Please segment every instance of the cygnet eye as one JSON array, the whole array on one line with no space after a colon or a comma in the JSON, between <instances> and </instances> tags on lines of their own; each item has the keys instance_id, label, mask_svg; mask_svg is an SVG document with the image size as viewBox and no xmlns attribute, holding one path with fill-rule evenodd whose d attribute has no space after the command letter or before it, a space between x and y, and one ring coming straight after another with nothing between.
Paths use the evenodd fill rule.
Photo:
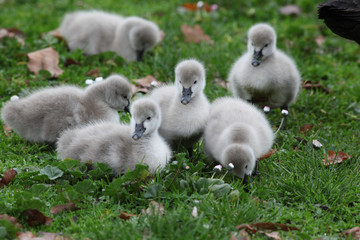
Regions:
<instances>
[{"instance_id":1,"label":"cygnet eye","mask_svg":"<svg viewBox=\"0 0 360 240\"><path fill-rule=\"evenodd\" d=\"M264 47L268 47L268 44L265 44Z\"/></svg>"},{"instance_id":2,"label":"cygnet eye","mask_svg":"<svg viewBox=\"0 0 360 240\"><path fill-rule=\"evenodd\" d=\"M151 119L150 115L148 118L147 116L147 120L151 120Z\"/></svg>"},{"instance_id":3,"label":"cygnet eye","mask_svg":"<svg viewBox=\"0 0 360 240\"><path fill-rule=\"evenodd\" d=\"M122 97L125 99L127 99L127 96L125 95Z\"/></svg>"},{"instance_id":4,"label":"cygnet eye","mask_svg":"<svg viewBox=\"0 0 360 240\"><path fill-rule=\"evenodd\" d=\"M196 82L198 81L194 81L194 84L198 83Z\"/></svg>"},{"instance_id":5,"label":"cygnet eye","mask_svg":"<svg viewBox=\"0 0 360 240\"><path fill-rule=\"evenodd\" d=\"M245 169L247 169L248 165L247 166L246 164Z\"/></svg>"}]
</instances>

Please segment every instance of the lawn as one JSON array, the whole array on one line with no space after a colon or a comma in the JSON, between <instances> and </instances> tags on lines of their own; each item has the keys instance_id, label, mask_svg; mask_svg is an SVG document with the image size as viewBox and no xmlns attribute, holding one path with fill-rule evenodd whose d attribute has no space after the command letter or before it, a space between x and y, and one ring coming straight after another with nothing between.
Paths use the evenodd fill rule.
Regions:
<instances>
[{"instance_id":1,"label":"lawn","mask_svg":"<svg viewBox=\"0 0 360 240\"><path fill-rule=\"evenodd\" d=\"M278 35L278 47L293 57L298 66L303 81L318 86L303 88L296 102L291 106L286 129L278 133L272 149L278 149L273 155L260 161L259 166L260 176L255 178L247 192L240 180L224 170L220 173L213 173L215 164L205 157L201 140L195 147L192 160L181 147L174 154L172 161L162 172L152 176L148 174L146 166L139 165L134 171L113 179L109 168L102 164L91 166L72 160L59 162L53 147L28 143L15 133L0 132L0 176L10 169L15 169L17 174L8 185L0 188L0 214L6 214L17 218L23 229L18 229L5 220L0 220L0 238L12 239L17 231L36 233L49 232L73 239L247 239L267 239L268 230L246 233L236 227L241 224L262 223L266 222L284 224L298 229L289 231L277 230L282 239L333 239L346 238L345 231L360 225L360 80L360 47L354 42L346 40L332 33L317 17L317 6L321 1L306 0L250 1L217 1L218 9L210 13L179 10L180 6L187 1L163 0L152 1L142 0L86 0L82 1L68 0L1 0L0 5L0 28L17 28L25 34L25 44L19 44L15 38L7 37L0 39L0 98L1 104L9 100L12 95L22 96L32 90L45 86L56 86L62 84L74 84L85 87L85 80L99 76L106 77L112 73L120 73L132 81L150 75L163 82L171 83L174 78L174 68L177 62L186 58L197 58L206 66L207 82L205 92L210 101L222 96L232 95L230 91L219 84L216 80L226 80L232 64L246 49L246 36L248 28L257 22L266 22L274 26ZM110 52L85 57L80 50L69 52L64 41L43 34L57 28L64 13L79 9L100 9L126 15L137 15L156 22L165 33L163 41L148 53L142 62L128 62ZM27 68L27 53L52 46L59 54L59 67L65 71L57 78L52 78L48 71L41 71L37 76ZM198 24L214 43L187 43L181 29L182 24L193 26ZM352 156L341 163L327 166L322 163L328 151L341 151ZM278 13L280 8L292 2L301 8L301 13L295 17ZM65 211L55 214L51 210L55 205L75 203L75 211ZM275 131L280 122L280 110L276 109L267 115ZM49 219L31 221L29 209L37 209ZM162 204L161 212L148 207L155 203ZM130 118L128 114L120 113L121 121L128 122ZM321 141L323 147L319 149L312 145L313 140ZM70 58L78 64L66 64ZM87 74L96 68L95 75ZM134 99L143 94L137 93Z\"/></svg>"}]
</instances>

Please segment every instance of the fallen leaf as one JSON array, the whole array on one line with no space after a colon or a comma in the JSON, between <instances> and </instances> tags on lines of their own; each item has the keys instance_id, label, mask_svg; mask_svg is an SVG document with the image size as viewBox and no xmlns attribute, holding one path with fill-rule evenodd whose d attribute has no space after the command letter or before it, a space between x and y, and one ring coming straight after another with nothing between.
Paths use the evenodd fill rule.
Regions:
<instances>
[{"instance_id":1,"label":"fallen leaf","mask_svg":"<svg viewBox=\"0 0 360 240\"><path fill-rule=\"evenodd\" d=\"M62 236L55 234L57 233L43 232L39 232L38 236L29 231L25 232L25 233L23 232L17 233L17 236L19 240L27 240L31 239L42 240L72 240L68 237Z\"/></svg>"},{"instance_id":2,"label":"fallen leaf","mask_svg":"<svg viewBox=\"0 0 360 240\"><path fill-rule=\"evenodd\" d=\"M137 214L129 213L121 211L120 210L120 215L119 217L124 220L128 220L132 217L134 217L138 216Z\"/></svg>"},{"instance_id":3,"label":"fallen leaf","mask_svg":"<svg viewBox=\"0 0 360 240\"><path fill-rule=\"evenodd\" d=\"M142 213L142 214L147 215L155 214L160 215L165 215L165 212L164 207L162 203L159 204L159 203L155 201L151 201L148 208L145 211L143 208Z\"/></svg>"},{"instance_id":4,"label":"fallen leaf","mask_svg":"<svg viewBox=\"0 0 360 240\"><path fill-rule=\"evenodd\" d=\"M136 86L134 85L132 85L132 90L134 95L137 92L147 93L151 89L155 87L159 87L159 86L163 85L163 83L155 79L156 78L151 75L149 75L141 79L137 79L133 80L136 84Z\"/></svg>"},{"instance_id":5,"label":"fallen leaf","mask_svg":"<svg viewBox=\"0 0 360 240\"><path fill-rule=\"evenodd\" d=\"M45 224L45 225L49 225L52 223L53 219L49 217L47 217L37 209L28 209L24 211L25 216L27 216L27 221L30 226L35 226Z\"/></svg>"},{"instance_id":6,"label":"fallen leaf","mask_svg":"<svg viewBox=\"0 0 360 240\"><path fill-rule=\"evenodd\" d=\"M88 76L93 76L91 77L96 78L100 76L99 71L99 69L98 68L94 68L94 69L88 71L85 75Z\"/></svg>"},{"instance_id":7,"label":"fallen leaf","mask_svg":"<svg viewBox=\"0 0 360 240\"><path fill-rule=\"evenodd\" d=\"M1 188L9 184L12 179L17 175L17 171L13 169L10 169L4 173L2 178L0 178L0 188Z\"/></svg>"},{"instance_id":8,"label":"fallen leaf","mask_svg":"<svg viewBox=\"0 0 360 240\"><path fill-rule=\"evenodd\" d=\"M269 232L271 233L264 232L265 235L270 238L276 240L281 240L280 233L275 231L276 232Z\"/></svg>"},{"instance_id":9,"label":"fallen leaf","mask_svg":"<svg viewBox=\"0 0 360 240\"><path fill-rule=\"evenodd\" d=\"M329 88L326 88L318 82L313 82L309 80L308 80L304 82L303 81L302 88L303 88L307 90L321 90L327 94L331 93L330 92Z\"/></svg>"},{"instance_id":10,"label":"fallen leaf","mask_svg":"<svg viewBox=\"0 0 360 240\"><path fill-rule=\"evenodd\" d=\"M299 6L291 4L284 6L280 8L280 13L283 15L288 15L297 16L301 14L301 10Z\"/></svg>"},{"instance_id":11,"label":"fallen leaf","mask_svg":"<svg viewBox=\"0 0 360 240\"><path fill-rule=\"evenodd\" d=\"M325 159L322 159L324 165L328 165L337 164L342 162L347 159L350 159L351 157L351 156L341 151L338 151L336 154L334 151L330 150L327 154L324 154Z\"/></svg>"},{"instance_id":12,"label":"fallen leaf","mask_svg":"<svg viewBox=\"0 0 360 240\"><path fill-rule=\"evenodd\" d=\"M295 136L294 138L300 143L304 145L305 145L309 142L305 139L300 137Z\"/></svg>"},{"instance_id":13,"label":"fallen leaf","mask_svg":"<svg viewBox=\"0 0 360 240\"><path fill-rule=\"evenodd\" d=\"M211 10L211 9L210 5L204 2L203 3L202 7L200 9L198 3L200 2L191 3L193 2L187 2L189 3L185 3L181 6L184 8L189 11L196 11L203 8L206 12L210 12Z\"/></svg>"},{"instance_id":14,"label":"fallen leaf","mask_svg":"<svg viewBox=\"0 0 360 240\"><path fill-rule=\"evenodd\" d=\"M73 59L69 58L68 57L65 61L64 66L67 67L71 65L81 65L80 62L77 61Z\"/></svg>"},{"instance_id":15,"label":"fallen leaf","mask_svg":"<svg viewBox=\"0 0 360 240\"><path fill-rule=\"evenodd\" d=\"M267 153L260 157L259 160L264 160L262 159L270 158L277 150L278 149L273 149L271 150Z\"/></svg>"},{"instance_id":16,"label":"fallen leaf","mask_svg":"<svg viewBox=\"0 0 360 240\"><path fill-rule=\"evenodd\" d=\"M211 38L207 35L205 35L202 29L199 25L195 25L194 27L189 26L185 24L184 23L181 27L181 29L183 33L185 36L185 42L192 43L199 43L202 41L206 42L212 45L213 43L214 45L214 41L210 39Z\"/></svg>"},{"instance_id":17,"label":"fallen leaf","mask_svg":"<svg viewBox=\"0 0 360 240\"><path fill-rule=\"evenodd\" d=\"M356 226L356 227L349 229L343 232L343 234L344 234L348 237L352 237L354 239L359 240L360 238L360 227Z\"/></svg>"},{"instance_id":18,"label":"fallen leaf","mask_svg":"<svg viewBox=\"0 0 360 240\"><path fill-rule=\"evenodd\" d=\"M20 30L15 28L11 28L5 29L6 28L1 28L0 31L0 39L5 38L3 37L15 38L19 44L20 43L23 46L25 43L25 33Z\"/></svg>"},{"instance_id":19,"label":"fallen leaf","mask_svg":"<svg viewBox=\"0 0 360 240\"><path fill-rule=\"evenodd\" d=\"M323 47L321 46L323 45L325 41L325 37L321 35L315 38L315 41L319 47Z\"/></svg>"},{"instance_id":20,"label":"fallen leaf","mask_svg":"<svg viewBox=\"0 0 360 240\"><path fill-rule=\"evenodd\" d=\"M228 89L229 85L229 83L228 83L224 80L219 78L215 78L215 83L225 89Z\"/></svg>"},{"instance_id":21,"label":"fallen leaf","mask_svg":"<svg viewBox=\"0 0 360 240\"><path fill-rule=\"evenodd\" d=\"M312 129L314 125L310 124L304 124L304 125L300 127L300 132L302 133L306 133L312 130Z\"/></svg>"},{"instance_id":22,"label":"fallen leaf","mask_svg":"<svg viewBox=\"0 0 360 240\"><path fill-rule=\"evenodd\" d=\"M64 72L58 67L59 61L59 56L58 52L51 47L33 52L27 54L29 61L27 65L28 65L28 69L36 75L38 74L40 70L46 70L50 72L53 78L54 77L58 77Z\"/></svg>"},{"instance_id":23,"label":"fallen leaf","mask_svg":"<svg viewBox=\"0 0 360 240\"><path fill-rule=\"evenodd\" d=\"M4 220L4 219L8 221L18 228L22 228L22 226L19 222L18 224L18 219L12 216L10 216L6 214L0 214L0 220Z\"/></svg>"},{"instance_id":24,"label":"fallen leaf","mask_svg":"<svg viewBox=\"0 0 360 240\"><path fill-rule=\"evenodd\" d=\"M76 208L75 204L71 202L70 202L66 204L62 204L54 206L50 211L50 214L58 214L62 212L63 211L74 211L78 209L79 208Z\"/></svg>"},{"instance_id":25,"label":"fallen leaf","mask_svg":"<svg viewBox=\"0 0 360 240\"><path fill-rule=\"evenodd\" d=\"M270 230L279 230L286 231L295 230L299 231L301 230L297 228L292 226L287 226L289 225L278 223L264 222L260 222L258 223L246 224L242 224L235 227L239 230L243 230L242 229L248 230L253 233L255 233L259 230L257 229Z\"/></svg>"},{"instance_id":26,"label":"fallen leaf","mask_svg":"<svg viewBox=\"0 0 360 240\"><path fill-rule=\"evenodd\" d=\"M319 141L315 139L312 141L312 143L315 148L319 148L323 147L322 143Z\"/></svg>"},{"instance_id":27,"label":"fallen leaf","mask_svg":"<svg viewBox=\"0 0 360 240\"><path fill-rule=\"evenodd\" d=\"M51 35L55 37L59 40L63 40L63 38L61 34L60 29L56 29L54 30L53 30L47 33L47 34Z\"/></svg>"},{"instance_id":28,"label":"fallen leaf","mask_svg":"<svg viewBox=\"0 0 360 240\"><path fill-rule=\"evenodd\" d=\"M198 216L198 211L196 206L195 205L192 211L192 216L195 218L199 217Z\"/></svg>"},{"instance_id":29,"label":"fallen leaf","mask_svg":"<svg viewBox=\"0 0 360 240\"><path fill-rule=\"evenodd\" d=\"M9 126L4 123L3 122L4 132L5 136L8 137L9 137L11 132L12 132L12 130Z\"/></svg>"}]
</instances>

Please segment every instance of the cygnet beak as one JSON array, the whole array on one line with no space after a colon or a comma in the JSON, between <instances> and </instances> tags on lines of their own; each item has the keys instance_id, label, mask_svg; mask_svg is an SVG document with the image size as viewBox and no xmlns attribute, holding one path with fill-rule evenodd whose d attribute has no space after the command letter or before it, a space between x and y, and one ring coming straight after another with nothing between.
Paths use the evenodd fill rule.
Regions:
<instances>
[{"instance_id":1,"label":"cygnet beak","mask_svg":"<svg viewBox=\"0 0 360 240\"><path fill-rule=\"evenodd\" d=\"M262 48L260 51L256 51L254 50L253 58L251 64L255 67L259 66L261 64L262 56L263 58L262 50Z\"/></svg>"},{"instance_id":2,"label":"cygnet beak","mask_svg":"<svg viewBox=\"0 0 360 240\"><path fill-rule=\"evenodd\" d=\"M243 179L243 183L246 185L248 185L252 183L251 176L252 175L249 175L245 174Z\"/></svg>"},{"instance_id":3,"label":"cygnet beak","mask_svg":"<svg viewBox=\"0 0 360 240\"><path fill-rule=\"evenodd\" d=\"M128 102L127 106L125 106L124 111L128 113L130 113L130 108L129 110L130 102L131 101L127 100Z\"/></svg>"},{"instance_id":4,"label":"cygnet beak","mask_svg":"<svg viewBox=\"0 0 360 240\"><path fill-rule=\"evenodd\" d=\"M139 124L136 124L135 126L135 130L132 136L133 139L136 140L140 139L142 136L146 129L147 128L144 128L143 122Z\"/></svg>"},{"instance_id":5,"label":"cygnet beak","mask_svg":"<svg viewBox=\"0 0 360 240\"><path fill-rule=\"evenodd\" d=\"M181 102L182 104L186 105L190 102L191 96L192 94L191 87L189 88L185 88L183 87Z\"/></svg>"},{"instance_id":6,"label":"cygnet beak","mask_svg":"<svg viewBox=\"0 0 360 240\"><path fill-rule=\"evenodd\" d=\"M136 50L136 55L138 63L140 61L142 61L144 53L145 52L143 48L142 50Z\"/></svg>"}]
</instances>

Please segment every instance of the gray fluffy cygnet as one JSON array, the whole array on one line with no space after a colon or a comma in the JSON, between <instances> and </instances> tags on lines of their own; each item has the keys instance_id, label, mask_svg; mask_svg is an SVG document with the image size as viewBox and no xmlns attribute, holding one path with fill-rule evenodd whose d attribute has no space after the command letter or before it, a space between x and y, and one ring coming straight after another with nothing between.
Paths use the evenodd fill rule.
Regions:
<instances>
[{"instance_id":1,"label":"gray fluffy cygnet","mask_svg":"<svg viewBox=\"0 0 360 240\"><path fill-rule=\"evenodd\" d=\"M27 140L32 142L54 144L62 131L75 126L93 121L104 121L119 122L118 110L127 110L129 106L129 99L132 97L131 86L127 79L120 75L112 75L103 81L91 85L84 89L73 86L50 87L38 90L26 97L13 101L7 101L2 109L2 116L3 122Z\"/></svg>"},{"instance_id":2,"label":"gray fluffy cygnet","mask_svg":"<svg viewBox=\"0 0 360 240\"><path fill-rule=\"evenodd\" d=\"M207 98L203 92L206 82L204 66L198 61L193 59L180 61L175 68L175 84L157 88L152 91L149 97L155 100L159 103L162 113L162 123L159 130L160 135L175 149L178 145L180 143L188 149L190 154L192 146L201 138L209 115L210 104Z\"/></svg>"},{"instance_id":3,"label":"gray fluffy cygnet","mask_svg":"<svg viewBox=\"0 0 360 240\"><path fill-rule=\"evenodd\" d=\"M300 86L300 74L293 60L284 53L276 48L276 34L273 28L269 24L260 23L251 27L248 32L248 51L235 62L231 69L228 80L230 84L233 95L253 103L261 107L280 108L284 110L288 110L288 106L296 100Z\"/></svg>"},{"instance_id":4,"label":"gray fluffy cygnet","mask_svg":"<svg viewBox=\"0 0 360 240\"><path fill-rule=\"evenodd\" d=\"M145 52L154 47L160 40L160 30L156 24L152 22L139 17L123 17L119 15L93 10L95 11L79 11L67 14L65 16L60 26L60 33L66 40L71 51L78 48L82 49L84 53L90 55L108 51L112 51L129 61L141 61Z\"/></svg>"},{"instance_id":5,"label":"gray fluffy cygnet","mask_svg":"<svg viewBox=\"0 0 360 240\"><path fill-rule=\"evenodd\" d=\"M158 133L158 129L161 122L161 110L156 102L148 98L144 98L135 101L131 107L131 112L132 116L130 125L100 122L101 123L92 123L82 127L68 130L63 132L57 144L57 152L59 157L63 159L67 158L78 159L84 162L88 161L93 162L100 162L108 164L113 170L115 174L119 173L124 174L128 169L133 170L138 163L147 164L151 172L161 169L165 166L170 159L172 155L171 151L168 145Z\"/></svg>"},{"instance_id":6,"label":"gray fluffy cygnet","mask_svg":"<svg viewBox=\"0 0 360 240\"><path fill-rule=\"evenodd\" d=\"M228 167L230 163L234 166L232 173L239 178L244 178L247 182L255 167L257 159L269 151L273 143L274 135L270 125L263 112L253 105L247 102L237 98L224 97L216 99L212 104L211 107L209 120L204 133L204 147L205 151L213 160L218 162L223 166Z\"/></svg>"}]
</instances>

